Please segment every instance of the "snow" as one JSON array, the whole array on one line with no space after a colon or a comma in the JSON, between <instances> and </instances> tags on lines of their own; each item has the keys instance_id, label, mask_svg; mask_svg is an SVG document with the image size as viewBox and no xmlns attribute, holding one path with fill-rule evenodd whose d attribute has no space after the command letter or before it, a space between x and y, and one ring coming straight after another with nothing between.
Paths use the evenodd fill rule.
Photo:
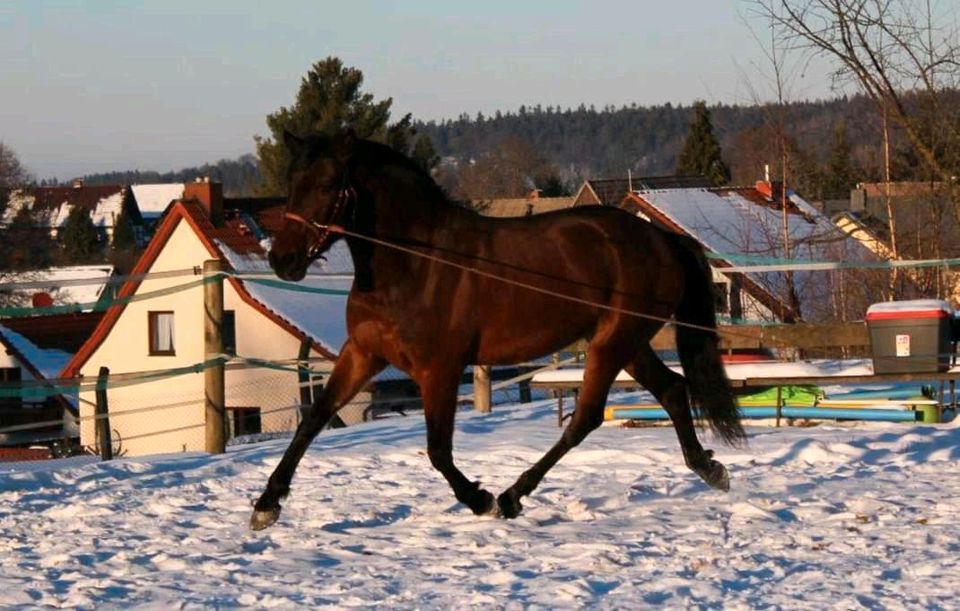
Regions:
<instances>
[{"instance_id":1,"label":"snow","mask_svg":"<svg viewBox=\"0 0 960 611\"><path fill-rule=\"evenodd\" d=\"M223 455L179 454L87 464L53 462L0 465L0 607L209 608L215 607L560 608L951 608L960 585L955 524L960 505L960 478L943 476L955 469L960 455L960 430L955 424L927 425L870 424L805 428L748 427L750 446L732 450L701 434L731 470L732 490L727 495L708 488L683 466L673 429L601 427L551 471L515 521L475 516L457 502L425 456L423 419L408 416L323 433L307 451L278 525L256 534L246 529L251 505L286 446L285 439L240 446ZM498 408L490 415L460 412L455 455L463 471L499 494L558 438L553 401Z\"/></svg>"},{"instance_id":2,"label":"snow","mask_svg":"<svg viewBox=\"0 0 960 611\"><path fill-rule=\"evenodd\" d=\"M184 183L164 183L162 184L137 184L131 186L135 200L142 216L149 219L159 218L172 201L183 197L184 189Z\"/></svg>"},{"instance_id":3,"label":"snow","mask_svg":"<svg viewBox=\"0 0 960 611\"><path fill-rule=\"evenodd\" d=\"M312 264L305 279L288 287L272 286L249 280L243 282L245 289L259 302L323 345L329 351L336 354L345 342L347 335L345 312L347 296L295 291L290 288L301 287L349 291L353 283L352 264L345 244L341 241L331 249L327 261L318 261ZM273 282L279 282L265 256L258 254L240 255L219 241L218 246L233 270L240 274L262 274Z\"/></svg>"},{"instance_id":4,"label":"snow","mask_svg":"<svg viewBox=\"0 0 960 611\"><path fill-rule=\"evenodd\" d=\"M873 374L872 359L849 359L845 360L827 359L813 359L813 360L790 362L775 362L729 363L724 366L729 380L744 380L748 378L785 377L859 376ZM580 367L541 372L532 377L533 382L551 383L562 382L582 382L584 370ZM617 376L617 381L628 381L632 379L626 372L622 371ZM670 368L679 373L683 373L680 366L675 364Z\"/></svg>"},{"instance_id":5,"label":"snow","mask_svg":"<svg viewBox=\"0 0 960 611\"><path fill-rule=\"evenodd\" d=\"M934 312L941 311L951 315L954 311L949 302L943 300L929 299L918 299L916 300L911 300L887 302L872 304L867 310L867 315L876 313L907 312Z\"/></svg>"},{"instance_id":6,"label":"snow","mask_svg":"<svg viewBox=\"0 0 960 611\"><path fill-rule=\"evenodd\" d=\"M0 335L14 348L47 379L56 379L67 364L73 355L58 349L43 349L39 348L24 336L0 325Z\"/></svg>"},{"instance_id":7,"label":"snow","mask_svg":"<svg viewBox=\"0 0 960 611\"><path fill-rule=\"evenodd\" d=\"M782 238L782 211L753 203L735 191L694 189L639 190L638 195L655 207L701 243L707 250L722 254L740 254L784 258ZM832 222L795 194L791 194L790 199L804 214L787 214L788 229L792 246L790 258L820 262L872 260L876 257L857 240L841 232ZM831 287L820 277L804 271L797 271L796 276L804 313L815 309L818 304L829 303ZM783 294L783 274L775 272L749 274L751 278L775 295Z\"/></svg>"},{"instance_id":8,"label":"snow","mask_svg":"<svg viewBox=\"0 0 960 611\"><path fill-rule=\"evenodd\" d=\"M43 287L16 289L8 289L24 303L29 303L29 296L38 292L45 292L51 295L55 305L90 304L96 303L113 272L113 268L108 265L83 265L79 266L53 267L42 270L5 274L3 279L6 286L22 283L30 283L32 287L38 283L44 283ZM63 286L65 282L89 281L79 284Z\"/></svg>"}]
</instances>

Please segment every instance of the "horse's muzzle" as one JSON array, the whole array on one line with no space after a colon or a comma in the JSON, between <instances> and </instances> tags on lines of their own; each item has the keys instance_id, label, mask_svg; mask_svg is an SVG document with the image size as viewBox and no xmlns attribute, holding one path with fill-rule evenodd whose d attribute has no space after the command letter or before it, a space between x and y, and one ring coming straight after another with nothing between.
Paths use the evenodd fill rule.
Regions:
<instances>
[{"instance_id":1,"label":"horse's muzzle","mask_svg":"<svg viewBox=\"0 0 960 611\"><path fill-rule=\"evenodd\" d=\"M290 252L283 254L279 254L272 248L268 254L268 260L272 269L281 279L294 282L302 280L305 276L309 262L307 257L296 252Z\"/></svg>"}]
</instances>

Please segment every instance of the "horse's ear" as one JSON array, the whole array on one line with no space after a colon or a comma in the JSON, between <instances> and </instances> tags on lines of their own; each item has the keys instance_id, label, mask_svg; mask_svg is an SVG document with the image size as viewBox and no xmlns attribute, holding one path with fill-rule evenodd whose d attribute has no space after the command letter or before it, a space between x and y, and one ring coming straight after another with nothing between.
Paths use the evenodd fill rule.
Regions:
<instances>
[{"instance_id":1,"label":"horse's ear","mask_svg":"<svg viewBox=\"0 0 960 611\"><path fill-rule=\"evenodd\" d=\"M357 140L356 134L352 128L348 128L336 137L333 148L335 156L339 161L348 161L353 155Z\"/></svg>"},{"instance_id":2,"label":"horse's ear","mask_svg":"<svg viewBox=\"0 0 960 611\"><path fill-rule=\"evenodd\" d=\"M294 158L298 157L303 148L305 143L303 139L297 136L291 132L285 129L283 133L283 141L286 148Z\"/></svg>"}]
</instances>

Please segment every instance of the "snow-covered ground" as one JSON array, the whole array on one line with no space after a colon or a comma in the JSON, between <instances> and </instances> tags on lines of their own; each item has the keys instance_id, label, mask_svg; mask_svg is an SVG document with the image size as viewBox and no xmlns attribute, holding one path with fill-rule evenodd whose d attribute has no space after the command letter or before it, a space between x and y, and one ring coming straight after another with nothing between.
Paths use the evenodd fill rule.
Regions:
<instances>
[{"instance_id":1,"label":"snow-covered ground","mask_svg":"<svg viewBox=\"0 0 960 611\"><path fill-rule=\"evenodd\" d=\"M285 440L238 446L222 456L187 454L86 464L28 463L0 467L0 607L195 608L207 607L568 608L722 607L729 608L954 608L960 588L960 479L957 475L960 429L955 425L860 424L777 429L750 425L750 447L732 450L707 440L731 470L732 492L713 492L683 467L672 429L603 427L565 458L526 502L524 515L513 521L474 516L457 502L425 457L422 419L409 416L323 433L305 455L279 524L258 534L246 529L251 505L287 444ZM458 465L498 493L550 446L559 434L551 401L530 406L499 406L492 415L460 413L456 442Z\"/></svg>"}]
</instances>

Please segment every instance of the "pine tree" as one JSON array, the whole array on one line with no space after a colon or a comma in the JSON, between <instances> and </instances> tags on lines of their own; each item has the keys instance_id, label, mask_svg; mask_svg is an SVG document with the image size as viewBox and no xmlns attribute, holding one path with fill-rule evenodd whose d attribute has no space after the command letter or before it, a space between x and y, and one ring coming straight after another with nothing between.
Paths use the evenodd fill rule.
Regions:
<instances>
[{"instance_id":1,"label":"pine tree","mask_svg":"<svg viewBox=\"0 0 960 611\"><path fill-rule=\"evenodd\" d=\"M97 229L93 223L88 211L80 206L74 206L71 211L60 233L61 243L67 262L72 263L88 263L100 252L99 235Z\"/></svg>"},{"instance_id":2,"label":"pine tree","mask_svg":"<svg viewBox=\"0 0 960 611\"><path fill-rule=\"evenodd\" d=\"M15 215L3 233L4 239L0 241L0 269L17 271L41 269L48 267L52 261L52 244L46 230L38 224L34 211L30 207L24 206Z\"/></svg>"},{"instance_id":3,"label":"pine tree","mask_svg":"<svg viewBox=\"0 0 960 611\"><path fill-rule=\"evenodd\" d=\"M730 181L730 172L723 160L720 146L714 134L709 112L704 101L697 101L694 105L695 116L690 126L688 134L679 157L675 172L678 174L701 175L708 178L714 186L720 186Z\"/></svg>"},{"instance_id":4,"label":"pine tree","mask_svg":"<svg viewBox=\"0 0 960 611\"><path fill-rule=\"evenodd\" d=\"M111 246L113 251L116 252L132 250L136 248L136 234L132 223L125 209L116 217Z\"/></svg>"},{"instance_id":5,"label":"pine tree","mask_svg":"<svg viewBox=\"0 0 960 611\"><path fill-rule=\"evenodd\" d=\"M421 134L417 140L411 153L412 159L422 168L429 173L436 167L440 159L436 154L433 144L429 136L425 134Z\"/></svg>"},{"instance_id":6,"label":"pine tree","mask_svg":"<svg viewBox=\"0 0 960 611\"><path fill-rule=\"evenodd\" d=\"M848 137L846 126L843 121L838 121L834 126L830 152L825 171L823 194L824 199L845 199L850 197L850 192L857 182L858 172L851 159L851 148Z\"/></svg>"},{"instance_id":7,"label":"pine tree","mask_svg":"<svg viewBox=\"0 0 960 611\"><path fill-rule=\"evenodd\" d=\"M288 108L284 107L266 117L266 122L273 138L256 137L257 156L263 181L261 191L265 194L284 194L287 190L287 172L290 160L284 141L284 132L288 131L302 138L317 135L331 135L347 127L352 128L358 137L376 139L406 153L412 131L410 114L390 125L391 98L375 101L372 95L361 91L363 76L360 70L347 67L337 57L329 57L322 61L315 63L302 80L294 105Z\"/></svg>"}]
</instances>

